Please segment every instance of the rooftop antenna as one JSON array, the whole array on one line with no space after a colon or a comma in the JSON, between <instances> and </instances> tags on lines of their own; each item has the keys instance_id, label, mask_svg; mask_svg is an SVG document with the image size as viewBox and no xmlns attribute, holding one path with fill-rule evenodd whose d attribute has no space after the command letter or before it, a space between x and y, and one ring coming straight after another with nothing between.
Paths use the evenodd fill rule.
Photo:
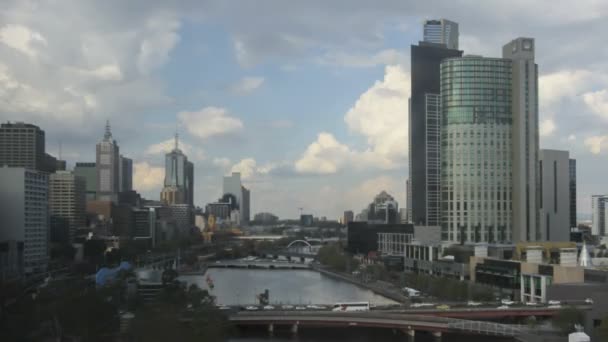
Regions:
<instances>
[{"instance_id":1,"label":"rooftop antenna","mask_svg":"<svg viewBox=\"0 0 608 342\"><path fill-rule=\"evenodd\" d=\"M106 140L110 140L112 137L110 125L109 120L109 118L106 122L104 138Z\"/></svg>"}]
</instances>

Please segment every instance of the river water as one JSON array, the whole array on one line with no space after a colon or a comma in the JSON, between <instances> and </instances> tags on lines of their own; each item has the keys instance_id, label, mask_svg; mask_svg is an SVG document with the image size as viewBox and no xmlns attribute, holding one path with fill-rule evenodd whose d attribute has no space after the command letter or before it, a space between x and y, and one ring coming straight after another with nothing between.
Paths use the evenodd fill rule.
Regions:
<instances>
[{"instance_id":1,"label":"river water","mask_svg":"<svg viewBox=\"0 0 608 342\"><path fill-rule=\"evenodd\" d=\"M258 303L255 296L268 288L270 302L274 304L333 304L337 302L367 301L377 305L394 304L395 302L385 297L378 295L371 291L340 280L333 279L318 272L309 270L277 270L218 268L210 268L204 276L181 276L180 279L190 283L197 284L200 288L209 290L211 294L217 297L217 302L224 305L251 304ZM206 281L207 274L213 280L214 288L210 289Z\"/></svg>"}]
</instances>

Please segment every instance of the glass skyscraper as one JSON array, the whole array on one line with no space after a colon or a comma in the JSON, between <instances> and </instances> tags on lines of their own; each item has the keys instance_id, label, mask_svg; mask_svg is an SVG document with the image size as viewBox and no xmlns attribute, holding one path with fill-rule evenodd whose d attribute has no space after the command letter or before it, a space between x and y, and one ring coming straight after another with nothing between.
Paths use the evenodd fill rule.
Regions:
<instances>
[{"instance_id":1,"label":"glass skyscraper","mask_svg":"<svg viewBox=\"0 0 608 342\"><path fill-rule=\"evenodd\" d=\"M175 145L174 149L165 155L165 172L164 187L161 193L161 200L168 204L188 204L193 207L193 164L187 160L187 156L179 149L177 133L175 139Z\"/></svg>"},{"instance_id":2,"label":"glass skyscraper","mask_svg":"<svg viewBox=\"0 0 608 342\"><path fill-rule=\"evenodd\" d=\"M468 56L461 58L447 58L441 64L441 104L442 108L441 125L441 211L442 240L456 242L493 242L510 241L512 237L512 161L511 157L513 120L512 113L512 63L510 59L488 58Z\"/></svg>"},{"instance_id":3,"label":"glass skyscraper","mask_svg":"<svg viewBox=\"0 0 608 342\"><path fill-rule=\"evenodd\" d=\"M440 44L444 44L449 49L458 49L459 32L457 23L444 19L437 20L425 20L423 27L423 38L425 42Z\"/></svg>"}]
</instances>

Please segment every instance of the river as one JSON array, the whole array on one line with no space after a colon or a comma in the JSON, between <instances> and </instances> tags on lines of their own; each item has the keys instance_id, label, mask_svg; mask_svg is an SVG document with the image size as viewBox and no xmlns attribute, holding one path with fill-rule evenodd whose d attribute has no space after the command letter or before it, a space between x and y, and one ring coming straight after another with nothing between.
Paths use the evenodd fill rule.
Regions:
<instances>
[{"instance_id":1,"label":"river","mask_svg":"<svg viewBox=\"0 0 608 342\"><path fill-rule=\"evenodd\" d=\"M377 294L369 290L361 288L350 283L328 277L315 271L307 270L278 270L210 268L204 276L181 276L180 279L187 282L196 284L203 289L207 289L217 298L217 302L224 305L251 304L258 303L255 296L268 288L270 302L274 304L332 304L339 302L366 301L378 305L395 304L392 300ZM205 279L208 274L214 282L214 288L210 289Z\"/></svg>"}]
</instances>

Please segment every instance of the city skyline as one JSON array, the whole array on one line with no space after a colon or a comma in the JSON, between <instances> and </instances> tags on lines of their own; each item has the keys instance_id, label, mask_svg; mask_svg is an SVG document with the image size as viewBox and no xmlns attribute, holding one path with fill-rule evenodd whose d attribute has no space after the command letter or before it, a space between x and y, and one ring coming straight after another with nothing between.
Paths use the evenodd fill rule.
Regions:
<instances>
[{"instance_id":1,"label":"city skyline","mask_svg":"<svg viewBox=\"0 0 608 342\"><path fill-rule=\"evenodd\" d=\"M65 2L66 13L99 13L99 18L73 22L69 27L52 19L56 10L41 5L34 14L18 4L0 14L0 91L0 117L0 121L22 121L35 124L46 132L46 151L59 158L59 146L71 169L76 162L94 162L95 145L103 134L103 125L108 118L121 153L133 159L133 188L149 199L156 199L162 188L164 154L172 149L176 121L181 136L180 147L195 165L195 204L202 207L222 195L221 176L240 171L245 185L252 190L252 213L269 211L282 217L296 218L300 207L317 216L340 217L346 209L358 212L382 189L394 195L398 202L405 203L405 179L408 173L408 146L407 100L410 94L409 46L421 40L423 18L446 18L459 24L460 48L466 53L500 58L500 46L518 36L533 37L536 43L536 61L539 66L540 148L570 150L570 156L578 160L578 213L591 213L591 194L608 193L602 174L608 165L606 156L608 100L608 65L596 39L576 40L577 35L599 26L606 12L603 4L574 7L552 5L548 14L544 5L520 3L473 8L455 6L428 8L421 4L384 1L354 24L351 20L368 5L340 5L328 8L315 2L288 6L270 1L259 4L281 28L270 31L260 18L249 17L244 7L187 4L177 8L140 3L141 10L135 17L119 7ZM318 21L295 24L306 13L319 17ZM63 39L73 30L84 34ZM122 33L135 30L135 37L123 37ZM328 10L331 18L319 15Z\"/></svg>"}]
</instances>

